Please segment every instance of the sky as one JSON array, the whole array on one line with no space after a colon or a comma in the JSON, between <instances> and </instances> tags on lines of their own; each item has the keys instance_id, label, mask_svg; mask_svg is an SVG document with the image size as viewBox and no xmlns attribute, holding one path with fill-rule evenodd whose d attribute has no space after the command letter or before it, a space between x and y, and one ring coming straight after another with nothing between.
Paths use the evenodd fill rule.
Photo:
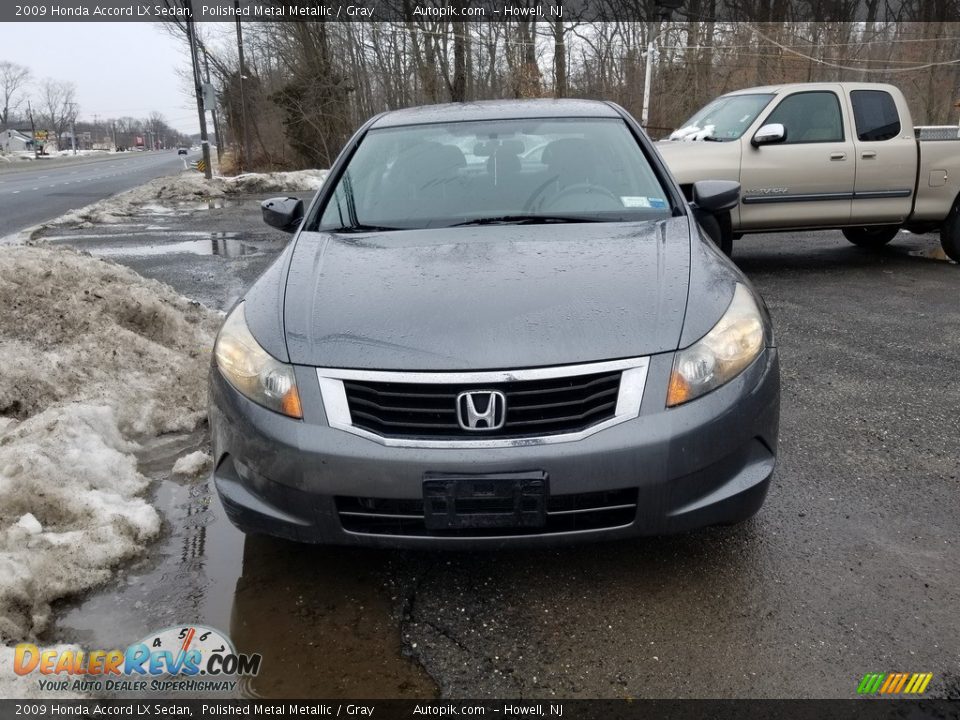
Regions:
<instances>
[{"instance_id":1,"label":"sky","mask_svg":"<svg viewBox=\"0 0 960 720\"><path fill-rule=\"evenodd\" d=\"M161 112L171 126L185 133L199 133L199 124L195 102L179 72L189 70L189 52L185 42L172 36L157 23L124 22L22 23L0 23L0 60L9 60L31 68L35 83L47 76L76 83L80 119L93 121L96 114L100 119L123 116L146 117L153 111Z\"/></svg>"}]
</instances>

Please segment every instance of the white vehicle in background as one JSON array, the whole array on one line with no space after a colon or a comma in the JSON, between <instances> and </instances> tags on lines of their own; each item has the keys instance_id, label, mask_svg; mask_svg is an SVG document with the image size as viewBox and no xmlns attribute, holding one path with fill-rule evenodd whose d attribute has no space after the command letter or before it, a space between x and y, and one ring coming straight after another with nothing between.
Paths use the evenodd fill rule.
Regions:
<instances>
[{"instance_id":1,"label":"white vehicle in background","mask_svg":"<svg viewBox=\"0 0 960 720\"><path fill-rule=\"evenodd\" d=\"M892 85L869 83L809 83L750 88L730 93L712 101L657 147L689 199L693 182L706 178L740 181L742 189L739 205L708 230L729 255L733 241L745 233L839 228L850 242L862 247L878 248L893 240L902 228L914 233L940 232L942 248L950 258L960 263L960 145L957 126L913 128L911 115L902 92Z\"/></svg>"}]
</instances>

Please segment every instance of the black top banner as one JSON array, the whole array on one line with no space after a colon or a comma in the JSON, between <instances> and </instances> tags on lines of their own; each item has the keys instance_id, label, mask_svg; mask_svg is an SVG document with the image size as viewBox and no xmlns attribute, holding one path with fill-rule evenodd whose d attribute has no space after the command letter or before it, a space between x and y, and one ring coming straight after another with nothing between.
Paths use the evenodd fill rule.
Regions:
<instances>
[{"instance_id":1,"label":"black top banner","mask_svg":"<svg viewBox=\"0 0 960 720\"><path fill-rule=\"evenodd\" d=\"M327 22L399 21L408 22L439 20L458 22L546 21L583 22L630 21L805 22L943 22L960 21L960 0L882 0L620 0L215 0L41 0L10 3L5 0L0 6L0 22L117 21L140 22L161 21L234 22L322 21Z\"/></svg>"}]
</instances>

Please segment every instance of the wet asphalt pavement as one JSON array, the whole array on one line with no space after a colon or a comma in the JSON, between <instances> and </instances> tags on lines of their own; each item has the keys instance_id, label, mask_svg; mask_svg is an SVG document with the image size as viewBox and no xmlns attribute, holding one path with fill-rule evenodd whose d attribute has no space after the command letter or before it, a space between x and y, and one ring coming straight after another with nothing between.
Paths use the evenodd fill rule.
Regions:
<instances>
[{"instance_id":1,"label":"wet asphalt pavement","mask_svg":"<svg viewBox=\"0 0 960 720\"><path fill-rule=\"evenodd\" d=\"M140 185L154 178L170 174L184 167L186 160L197 160L197 152L185 157L178 155L176 150L140 152L108 153L85 156L62 156L0 164L0 237L20 231L27 227L44 222L112 195Z\"/></svg>"},{"instance_id":2,"label":"wet asphalt pavement","mask_svg":"<svg viewBox=\"0 0 960 720\"><path fill-rule=\"evenodd\" d=\"M263 537L244 538L230 526L205 480L185 481L169 477L173 459L206 443L204 435L164 438L141 453L141 470L157 479L155 500L165 515L165 534L146 558L123 570L117 583L64 606L51 637L101 647L123 645L158 627L193 621L227 630L241 651L264 654L263 670L241 692L261 697L852 697L866 672L933 672L928 696L960 695L960 360L960 267L943 259L935 236L901 235L887 251L875 254L852 247L836 232L748 237L735 246L737 261L763 294L773 314L781 356L783 390L779 465L767 503L755 519L739 527L710 529L693 534L545 551L470 553L389 552L300 546ZM146 215L123 227L50 231L47 238L105 255L213 307L225 310L281 249L288 237L261 224L254 198L220 207L193 205Z\"/></svg>"}]
</instances>

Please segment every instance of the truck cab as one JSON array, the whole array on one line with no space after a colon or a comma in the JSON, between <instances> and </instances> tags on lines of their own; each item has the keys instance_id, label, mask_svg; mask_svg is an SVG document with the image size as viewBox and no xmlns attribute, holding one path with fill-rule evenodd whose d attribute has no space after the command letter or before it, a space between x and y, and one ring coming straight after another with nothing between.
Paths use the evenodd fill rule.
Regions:
<instances>
[{"instance_id":1,"label":"truck cab","mask_svg":"<svg viewBox=\"0 0 960 720\"><path fill-rule=\"evenodd\" d=\"M750 88L725 95L712 101L657 147L685 191L699 179L728 179L742 183L741 203L732 210L722 245L743 233L841 228L848 240L862 246L878 247L892 240L901 228L922 232L943 228L956 213L957 181L960 176L960 142L917 141L905 96L893 85L870 83L812 83ZM943 247L954 260L960 253L958 237L946 237ZM947 236L960 235L956 228L948 228Z\"/></svg>"}]
</instances>

